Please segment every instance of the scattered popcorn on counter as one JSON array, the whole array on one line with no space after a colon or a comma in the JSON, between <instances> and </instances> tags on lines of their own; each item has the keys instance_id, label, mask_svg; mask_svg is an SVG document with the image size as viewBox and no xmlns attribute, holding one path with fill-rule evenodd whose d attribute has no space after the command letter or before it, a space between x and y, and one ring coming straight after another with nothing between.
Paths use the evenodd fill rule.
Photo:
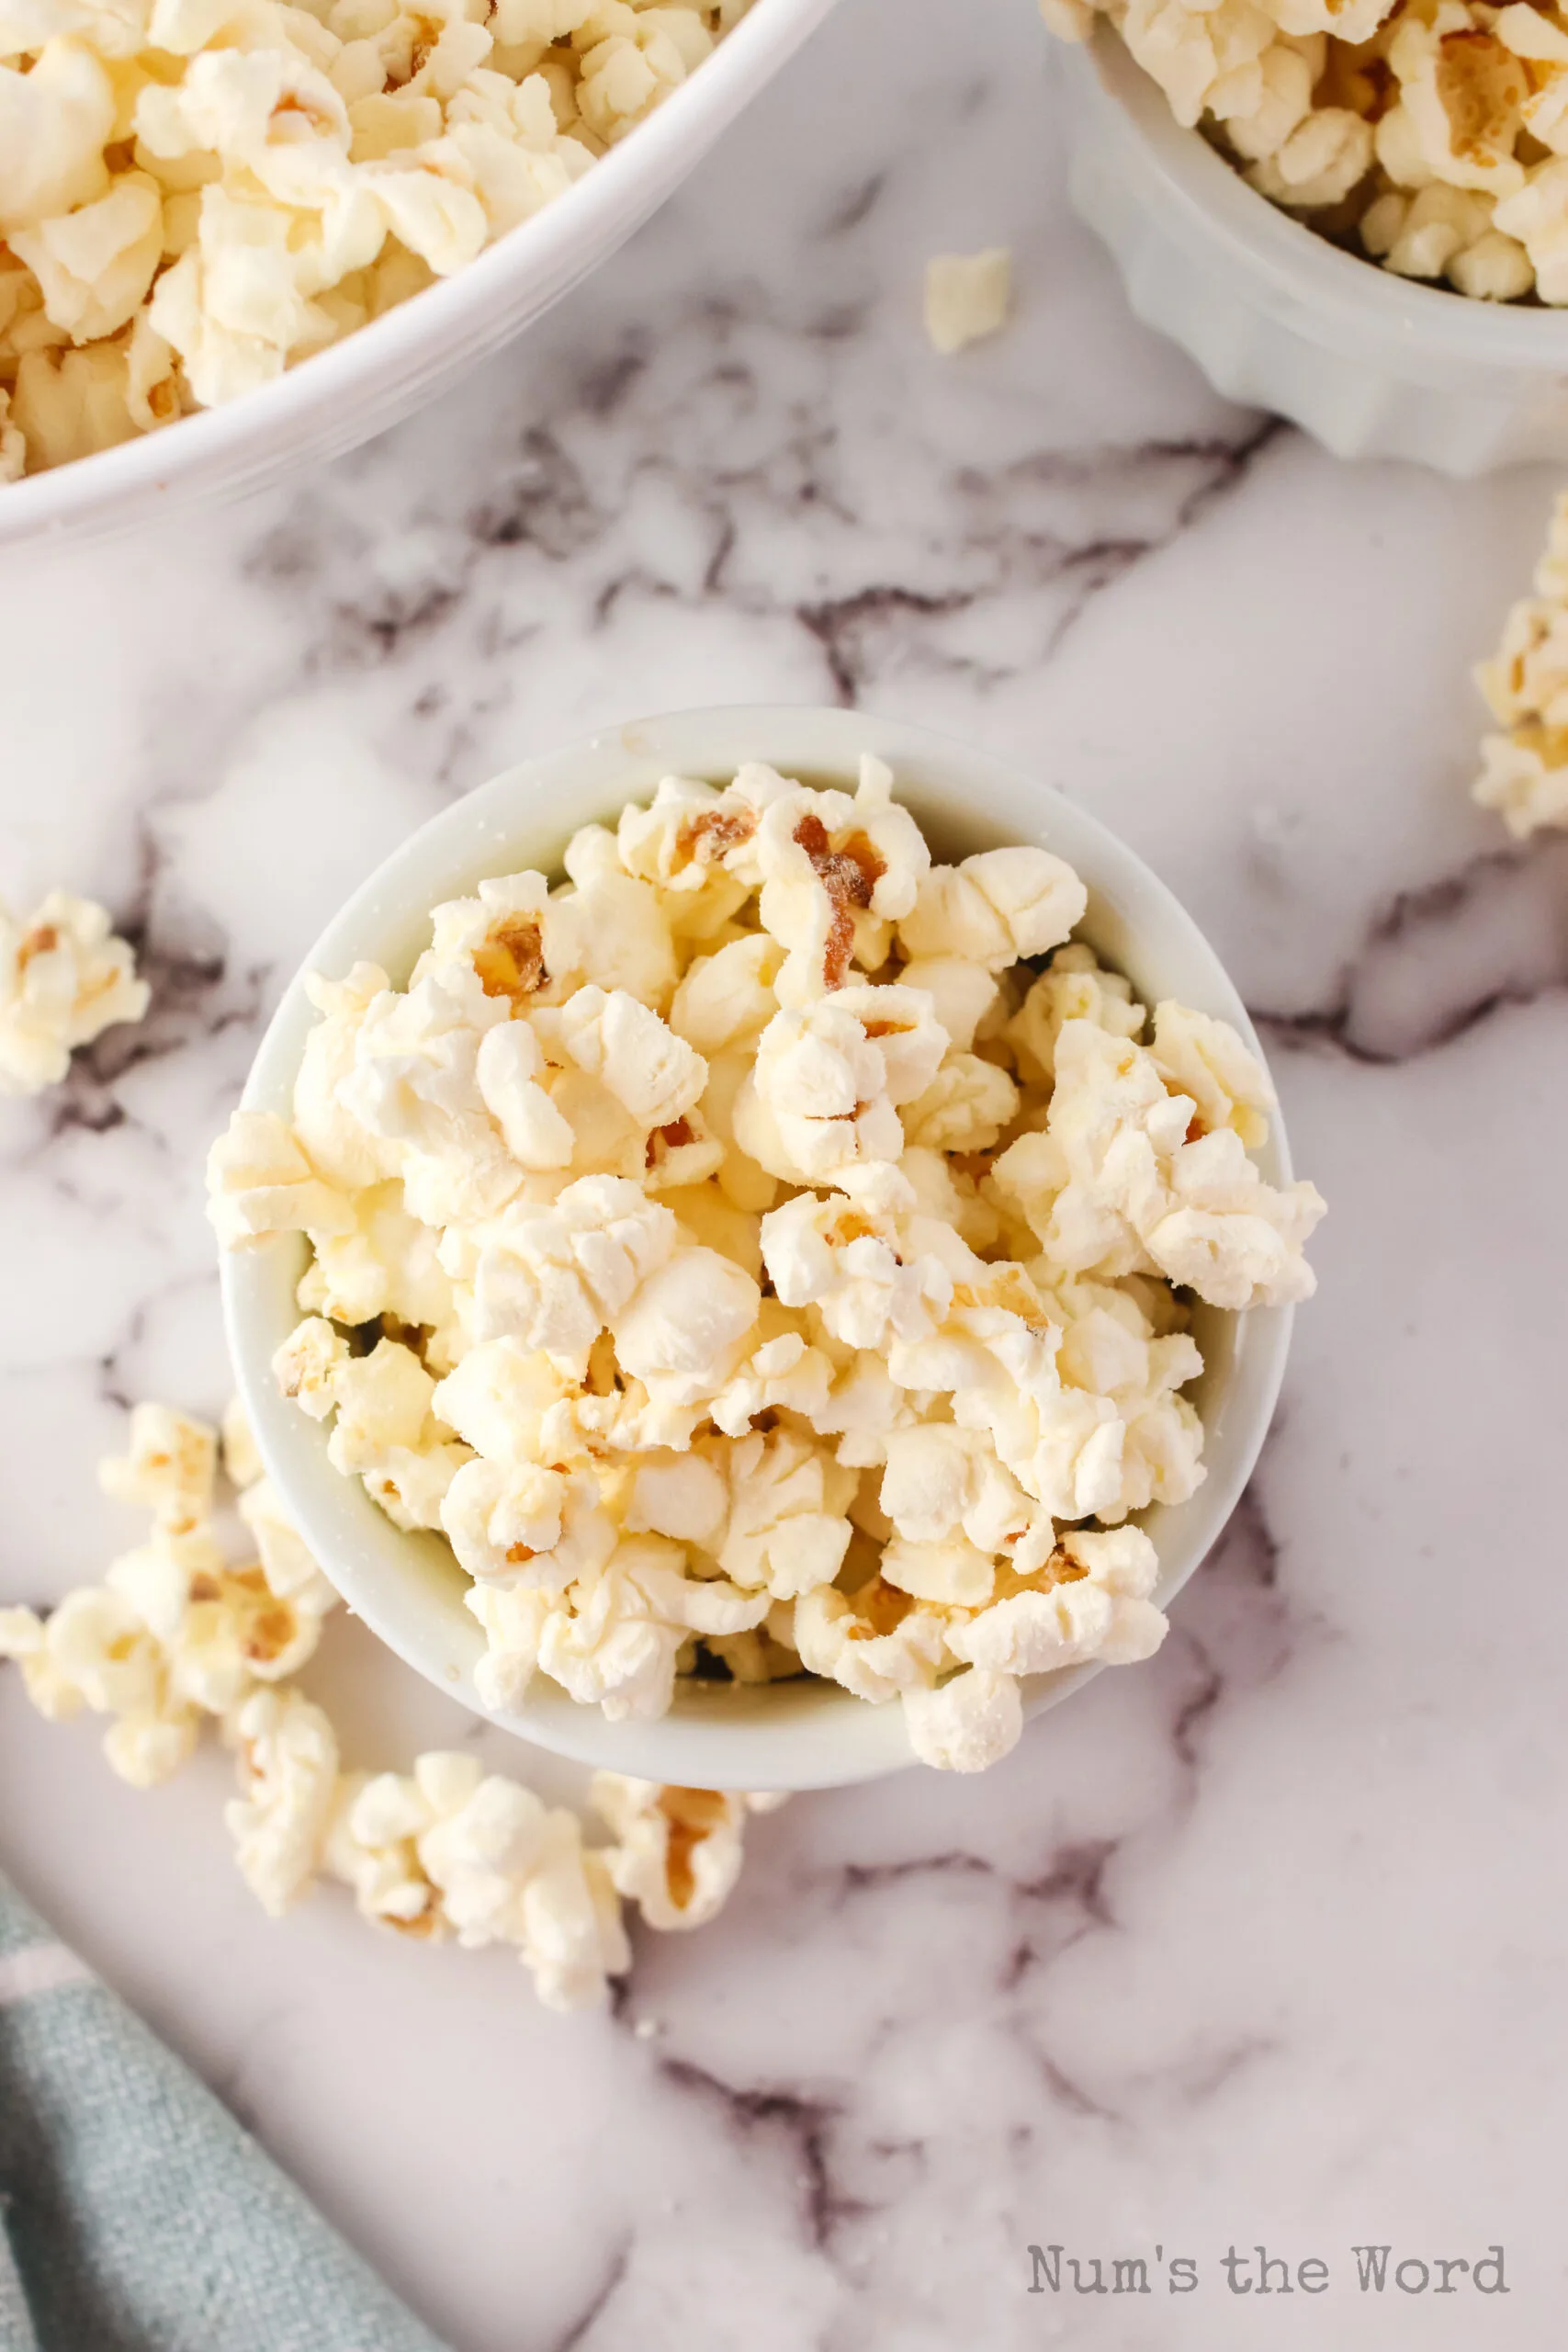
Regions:
<instances>
[{"instance_id":1,"label":"scattered popcorn on counter","mask_svg":"<svg viewBox=\"0 0 1568 2352\"><path fill-rule=\"evenodd\" d=\"M1274 1096L1261 1064L1225 1023L1168 1001L1147 1012L1074 934L1088 900L1077 875L1042 846L1014 845L938 865L880 762L865 759L856 792L810 789L753 763L723 788L682 777L568 844L565 883L513 874L432 913L432 940L401 990L372 966L311 983L321 1018L304 1052L291 1117L242 1110L211 1153L212 1221L230 1249L300 1230L314 1252L298 1293L302 1318L274 1363L280 1389L329 1428L329 1458L400 1525L446 1532L488 1643L479 1679L487 1705L515 1709L539 1675L614 1719L662 1715L684 1675L758 1682L809 1671L874 1704L898 1700L925 1761L972 1770L1007 1752L1022 1722L1017 1679L1075 1664L1145 1657L1162 1637L1154 1548L1129 1515L1190 1497L1204 1476L1190 1299L1231 1312L1304 1299L1314 1286L1303 1250L1324 1208L1311 1184L1270 1187L1249 1155L1266 1142ZM694 1921L739 1860L739 1815L664 1792L626 1815L615 1883L663 1926Z\"/></svg>"},{"instance_id":2,"label":"scattered popcorn on counter","mask_svg":"<svg viewBox=\"0 0 1568 2352\"><path fill-rule=\"evenodd\" d=\"M1167 97L1179 123L1201 130L1259 192L1340 243L1413 280L1443 281L1470 299L1568 304L1568 11L1526 0L1040 0L1046 24L1064 40L1084 40L1103 14Z\"/></svg>"},{"instance_id":3,"label":"scattered popcorn on counter","mask_svg":"<svg viewBox=\"0 0 1568 2352\"><path fill-rule=\"evenodd\" d=\"M1483 771L1472 790L1476 802L1499 813L1511 834L1522 839L1542 827L1568 827L1568 492L1554 503L1547 546L1534 575L1535 595L1516 604L1509 612L1497 654L1476 669L1476 680L1500 731L1482 739Z\"/></svg>"},{"instance_id":4,"label":"scattered popcorn on counter","mask_svg":"<svg viewBox=\"0 0 1568 2352\"><path fill-rule=\"evenodd\" d=\"M150 1001L149 986L135 976L133 951L114 934L108 912L94 902L54 891L19 925L0 906L0 1093L34 1093L64 1079L73 1050L92 1041L111 1025L141 1020ZM5 477L6 431L4 405L0 405L0 481ZM0 151L3 154L6 114L0 89ZM0 316L6 307L5 279L0 257Z\"/></svg>"},{"instance_id":5,"label":"scattered popcorn on counter","mask_svg":"<svg viewBox=\"0 0 1568 2352\"><path fill-rule=\"evenodd\" d=\"M62 1720L85 1710L114 1717L103 1744L112 1769L135 1786L149 1787L169 1777L191 1754L203 1720L215 1720L227 1736L254 1696L294 1675L311 1657L336 1596L279 1516L270 1539L262 1558L229 1565L214 1526L218 1433L209 1426L158 1404L141 1404L132 1410L128 1453L101 1464L100 1482L110 1496L152 1513L149 1540L112 1561L100 1585L78 1588L44 1618L23 1607L0 1611L0 1655L18 1662L26 1687L42 1713ZM242 1415L231 1407L225 1431L226 1462L232 1470L260 1471ZM238 1499L247 1519L265 1487L254 1482Z\"/></svg>"},{"instance_id":6,"label":"scattered popcorn on counter","mask_svg":"<svg viewBox=\"0 0 1568 2352\"><path fill-rule=\"evenodd\" d=\"M989 248L971 255L938 254L927 264L923 318L928 336L936 352L947 356L1001 330L1010 311L1012 290L1010 252L1005 248Z\"/></svg>"},{"instance_id":7,"label":"scattered popcorn on counter","mask_svg":"<svg viewBox=\"0 0 1568 2352\"><path fill-rule=\"evenodd\" d=\"M473 259L484 247L552 202L701 65L750 0L488 0L477 8L321 0L308 8L259 0L225 11L167 0L150 9L73 2L0 12L0 483L103 449L251 390Z\"/></svg>"},{"instance_id":8,"label":"scattered popcorn on counter","mask_svg":"<svg viewBox=\"0 0 1568 2352\"><path fill-rule=\"evenodd\" d=\"M739 1876L746 1816L782 1805L784 1795L669 1788L602 1771L593 1776L590 1802L615 1842L589 1848L579 1817L462 1753L424 1753L409 1774L344 1772L331 1717L288 1679L308 1661L335 1596L273 1498L239 1400L223 1415L220 1457L263 1562L229 1567L213 1528L219 1432L156 1403L133 1408L127 1453L100 1465L105 1491L153 1514L150 1542L111 1564L102 1586L78 1588L48 1613L0 1606L0 1657L16 1661L34 1705L54 1721L88 1710L115 1717L103 1745L110 1766L133 1786L148 1788L170 1778L192 1755L203 1721L213 1721L235 1755L239 1794L224 1810L240 1872L265 1912L282 1917L325 1876L349 1887L364 1917L417 1939L513 1947L544 2005L562 2012L599 2005L632 1960L622 1920L623 1895L655 1929L694 1928L717 1916Z\"/></svg>"}]
</instances>

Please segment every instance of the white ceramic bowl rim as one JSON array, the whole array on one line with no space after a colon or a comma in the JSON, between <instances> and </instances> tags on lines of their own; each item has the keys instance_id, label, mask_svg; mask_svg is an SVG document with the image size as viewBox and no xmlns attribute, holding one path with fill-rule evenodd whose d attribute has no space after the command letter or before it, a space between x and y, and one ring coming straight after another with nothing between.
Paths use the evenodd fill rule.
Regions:
<instances>
[{"instance_id":1,"label":"white ceramic bowl rim","mask_svg":"<svg viewBox=\"0 0 1568 2352\"><path fill-rule=\"evenodd\" d=\"M1334 243L1255 190L1199 131L1179 125L1159 86L1135 62L1119 34L1102 22L1088 48L1097 76L1135 125L1159 176L1169 223L1205 245L1220 238L1233 264L1286 301L1310 300L1321 313L1337 313L1341 333L1408 350L1414 345L1460 361L1530 368L1568 369L1568 313L1523 304L1495 304L1407 279Z\"/></svg>"},{"instance_id":2,"label":"white ceramic bowl rim","mask_svg":"<svg viewBox=\"0 0 1568 2352\"><path fill-rule=\"evenodd\" d=\"M939 850L1041 839L1076 865L1091 889L1084 931L1152 1002L1168 993L1231 1021L1256 1049L1258 1042L1238 995L1195 924L1163 884L1090 814L1017 769L919 729L841 709L740 707L678 713L626 725L507 771L437 816L396 850L329 925L286 992L262 1042L243 1094L246 1106L287 1113L304 1038L316 1017L303 989L307 973L340 974L363 956L403 977L428 932L429 908L490 875L535 862L553 868L577 825L614 815L671 772L724 779L755 758L807 778L852 779L863 752L885 758ZM522 1710L502 1716L481 1706L471 1679L482 1638L460 1600L467 1584L440 1538L402 1535L326 1458L326 1432L277 1394L270 1359L299 1317L292 1295L306 1251L292 1235L223 1259L220 1279L235 1374L266 1469L317 1557L350 1605L403 1659L471 1708L557 1754L658 1781L733 1788L799 1788L844 1784L894 1770L912 1760L897 1705L871 1706L822 1681L790 1681L762 1691L695 1684L660 1722L612 1724L538 1677ZM1145 1514L1161 1553L1161 1604L1177 1592L1218 1537L1252 1471L1276 1401L1289 1341L1289 1308L1215 1319L1209 1343L1214 1395L1203 1400L1208 1477L1190 1502ZM1089 1665L1032 1680L1025 1695L1031 1715L1055 1702L1099 1670ZM1260 1162L1270 1182L1290 1181L1289 1149L1279 1123Z\"/></svg>"},{"instance_id":3,"label":"white ceramic bowl rim","mask_svg":"<svg viewBox=\"0 0 1568 2352\"><path fill-rule=\"evenodd\" d=\"M308 357L271 384L224 407L197 412L171 425L0 489L0 543L68 526L102 505L127 503L137 493L164 490L257 436L305 432L326 411L348 412L357 394L370 394L399 362L435 342L456 343L480 322L504 288L524 273L548 277L576 246L592 242L593 226L620 213L634 180L659 177L660 164L676 155L692 133L694 108L716 115L767 79L834 4L834 0L795 0L791 8L759 0L691 77L555 202L495 242L454 277L441 279L337 343ZM345 429L337 447L352 447L353 430Z\"/></svg>"}]
</instances>

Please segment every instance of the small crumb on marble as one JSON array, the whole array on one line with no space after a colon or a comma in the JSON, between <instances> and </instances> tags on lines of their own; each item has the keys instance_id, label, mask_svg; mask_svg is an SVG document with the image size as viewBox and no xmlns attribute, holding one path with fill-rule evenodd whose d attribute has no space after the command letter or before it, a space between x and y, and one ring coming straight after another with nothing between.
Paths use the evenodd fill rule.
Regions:
<instances>
[{"instance_id":1,"label":"small crumb on marble","mask_svg":"<svg viewBox=\"0 0 1568 2352\"><path fill-rule=\"evenodd\" d=\"M937 254L928 262L925 290L925 327L930 341L939 353L949 356L972 343L995 334L1007 322L1011 308L1011 257L1009 249L996 246L971 255Z\"/></svg>"}]
</instances>

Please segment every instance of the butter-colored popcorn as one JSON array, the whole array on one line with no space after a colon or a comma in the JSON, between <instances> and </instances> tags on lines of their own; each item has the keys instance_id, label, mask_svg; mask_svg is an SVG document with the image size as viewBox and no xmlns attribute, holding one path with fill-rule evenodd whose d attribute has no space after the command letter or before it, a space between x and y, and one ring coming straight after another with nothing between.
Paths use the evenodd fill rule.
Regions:
<instances>
[{"instance_id":1,"label":"butter-colored popcorn","mask_svg":"<svg viewBox=\"0 0 1568 2352\"><path fill-rule=\"evenodd\" d=\"M835 1680L857 1697L879 1704L908 1690L931 1686L943 1653L943 1620L917 1605L910 1597L877 1577L850 1595L829 1584L804 1593L795 1603L794 1637L801 1660L809 1670Z\"/></svg>"},{"instance_id":2,"label":"butter-colored popcorn","mask_svg":"<svg viewBox=\"0 0 1568 2352\"><path fill-rule=\"evenodd\" d=\"M558 888L537 872L502 876L442 907L404 990L369 966L313 991L321 1021L295 1095L299 1122L243 1135L217 1170L237 1240L304 1228L314 1255L297 1292L304 1317L274 1366L282 1389L329 1428L328 1456L403 1528L441 1529L471 1584L465 1601L486 1638L476 1687L497 1713L525 1711L538 1676L615 1720L658 1717L694 1671L755 1682L815 1672L876 1704L916 1692L920 1752L971 1770L1017 1733L1016 1667L959 1648L998 1607L1028 1598L1064 1655L1134 1656L1139 1595L1066 1560L1064 1530L1108 1540L1150 1503L1183 1501L1202 1479L1202 1425L1187 1392L1203 1367L1174 1284L1229 1309L1306 1295L1303 1244L1322 1206L1309 1185L1272 1191L1247 1153L1265 1140L1271 1092L1259 1063L1224 1025L1168 1002L1154 1018L1071 933L1087 904L1077 876L1040 846L997 850L935 868L884 766L866 761L852 797L747 766L726 786L667 777L650 805L573 835ZM433 1874L400 1831L356 1853L346 1799L332 1835L365 1906L442 1933ZM303 1621L330 1596L262 1479L246 1505L273 1599ZM204 1702L217 1704L222 1646L212 1639Z\"/></svg>"},{"instance_id":3,"label":"butter-colored popcorn","mask_svg":"<svg viewBox=\"0 0 1568 2352\"><path fill-rule=\"evenodd\" d=\"M736 1793L657 1784L600 1770L590 1783L590 1804L609 1827L615 1841L604 1859L617 1893L635 1904L649 1927L668 1931L692 1929L708 1923L728 1902L742 1867L744 1829L750 1812L771 1808L770 1801Z\"/></svg>"},{"instance_id":4,"label":"butter-colored popcorn","mask_svg":"<svg viewBox=\"0 0 1568 2352\"><path fill-rule=\"evenodd\" d=\"M594 1175L568 1185L549 1206L516 1205L493 1227L479 1255L475 1281L476 1336L480 1340L513 1336L526 1347L543 1351L575 1378L584 1377L590 1350L601 1332L629 1307L647 1279L669 1262L678 1245L677 1221L668 1209L647 1202L638 1184L627 1179Z\"/></svg>"},{"instance_id":5,"label":"butter-colored popcorn","mask_svg":"<svg viewBox=\"0 0 1568 2352\"><path fill-rule=\"evenodd\" d=\"M115 1024L141 1020L151 1000L148 985L135 977L132 948L112 933L112 920L104 909L89 901L55 891L44 899L24 923L16 922L0 908L0 1092L32 1093L64 1079L72 1052ZM5 105L0 98L0 159L5 153Z\"/></svg>"},{"instance_id":6,"label":"butter-colored popcorn","mask_svg":"<svg viewBox=\"0 0 1568 2352\"><path fill-rule=\"evenodd\" d=\"M1201 1133L1227 1129L1235 1133L1248 1150L1259 1148L1269 1137L1269 1112L1275 1107L1275 1093L1263 1066L1228 1023L1167 1000L1155 1008L1150 1054L1156 1069L1171 1091L1190 1096L1195 1104L1194 1121Z\"/></svg>"},{"instance_id":7,"label":"butter-colored popcorn","mask_svg":"<svg viewBox=\"0 0 1568 2352\"><path fill-rule=\"evenodd\" d=\"M1 453L6 476L56 463L248 391L476 254L570 188L601 153L685 80L746 6L746 0L702 0L702 6L554 9L581 22L535 26L547 11L503 0L492 28L454 5L429 13L347 6L316 16L263 3L231 11L163 0L156 8L53 7L17 28L0 78L0 232L26 278L28 308L80 351L37 344L18 355L14 415Z\"/></svg>"},{"instance_id":8,"label":"butter-colored popcorn","mask_svg":"<svg viewBox=\"0 0 1568 2352\"><path fill-rule=\"evenodd\" d=\"M1546 549L1536 569L1533 597L1516 604L1508 613L1497 653L1476 669L1476 682L1501 732L1486 736L1482 744L1483 772L1472 791L1479 805L1497 810L1515 837L1523 838L1542 826L1568 826L1568 492L1554 502Z\"/></svg>"},{"instance_id":9,"label":"butter-colored popcorn","mask_svg":"<svg viewBox=\"0 0 1568 2352\"><path fill-rule=\"evenodd\" d=\"M1088 1020L1066 1023L1055 1039L1055 1080L1046 1134L1021 1137L994 1164L994 1182L1021 1204L1052 1262L1064 1271L1117 1275L1155 1270L1215 1305L1236 1309L1309 1296L1314 1283L1301 1249L1324 1210L1315 1188L1299 1182L1281 1193L1266 1184L1232 1128L1203 1134L1193 1098L1169 1090L1151 1053L1130 1040L1116 1040Z\"/></svg>"},{"instance_id":10,"label":"butter-colored popcorn","mask_svg":"<svg viewBox=\"0 0 1568 2352\"><path fill-rule=\"evenodd\" d=\"M935 1076L949 1043L921 992L897 986L846 986L800 1010L782 1009L765 1028L757 1045L755 1065L734 1106L734 1130L739 1144L769 1173L793 1183L835 1183L856 1162L894 1162L906 1141L897 1107L920 1095Z\"/></svg>"},{"instance_id":11,"label":"butter-colored popcorn","mask_svg":"<svg viewBox=\"0 0 1568 2352\"><path fill-rule=\"evenodd\" d=\"M1366 256L1400 276L1447 282L1472 300L1568 301L1568 198L1555 165L1568 154L1568 20L1556 5L1496 6L1471 0L1225 0L1222 7L1197 7L1186 0L1099 0L1134 54L1161 85L1179 122L1204 125L1257 190L1343 241L1353 230ZM1042 13L1063 38L1084 39L1095 17L1088 0L1052 0Z\"/></svg>"},{"instance_id":12,"label":"butter-colored popcorn","mask_svg":"<svg viewBox=\"0 0 1568 2352\"><path fill-rule=\"evenodd\" d=\"M908 1146L937 1152L970 1155L989 1152L1019 1111L1019 1091L1006 1072L990 1061L970 1053L955 1052L947 1057L926 1089L906 1107L902 1123Z\"/></svg>"},{"instance_id":13,"label":"butter-colored popcorn","mask_svg":"<svg viewBox=\"0 0 1568 2352\"><path fill-rule=\"evenodd\" d=\"M763 811L753 841L761 888L758 910L762 928L788 951L773 984L780 1004L802 1005L844 986L853 964L873 971L886 959L891 926L910 911L930 861L929 850L912 819L891 800L891 775L884 763L866 756L854 796L800 788L772 800Z\"/></svg>"},{"instance_id":14,"label":"butter-colored popcorn","mask_svg":"<svg viewBox=\"0 0 1568 2352\"><path fill-rule=\"evenodd\" d=\"M995 246L972 254L937 254L927 263L923 318L928 337L936 351L947 356L999 331L1007 322L1012 300L1011 255L1008 249Z\"/></svg>"},{"instance_id":15,"label":"butter-colored popcorn","mask_svg":"<svg viewBox=\"0 0 1568 2352\"><path fill-rule=\"evenodd\" d=\"M434 1751L418 1758L410 1775L359 1776L342 1787L324 1852L328 1871L352 1886L365 1916L423 1940L452 1937L468 1949L500 1943L514 1947L547 2006L567 2010L603 2002L610 1976L623 1973L630 1962L608 1867L602 1854L583 1848L576 1816L545 1805L532 1791L501 1775L486 1776L477 1758Z\"/></svg>"},{"instance_id":16,"label":"butter-colored popcorn","mask_svg":"<svg viewBox=\"0 0 1568 2352\"><path fill-rule=\"evenodd\" d=\"M343 1194L321 1180L288 1125L277 1114L238 1110L209 1151L207 1167L209 1216L225 1249L256 1245L276 1233L303 1231L341 1232L352 1228L353 1214Z\"/></svg>"},{"instance_id":17,"label":"butter-colored popcorn","mask_svg":"<svg viewBox=\"0 0 1568 2352\"><path fill-rule=\"evenodd\" d=\"M997 973L1023 957L1040 956L1061 944L1082 917L1088 901L1084 887L1069 865L1043 849L1023 845L976 854L955 867L933 865L920 878L915 904L897 924L900 942L909 957L957 956Z\"/></svg>"},{"instance_id":18,"label":"butter-colored popcorn","mask_svg":"<svg viewBox=\"0 0 1568 2352\"><path fill-rule=\"evenodd\" d=\"M225 1818L242 1875L265 1911L279 1917L308 1892L321 1866L336 1792L338 1758L336 1737L327 1715L295 1689L254 1690L237 1712L233 1730L242 1794L225 1807Z\"/></svg>"},{"instance_id":19,"label":"butter-colored popcorn","mask_svg":"<svg viewBox=\"0 0 1568 2352\"><path fill-rule=\"evenodd\" d=\"M236 1395L226 1407L220 1424L220 1451L224 1472L235 1488L243 1491L260 1481L265 1474L265 1467L242 1401Z\"/></svg>"},{"instance_id":20,"label":"butter-colored popcorn","mask_svg":"<svg viewBox=\"0 0 1568 2352\"><path fill-rule=\"evenodd\" d=\"M931 1688L909 1688L901 1692L903 1717L916 1758L933 1768L965 1772L983 1770L1005 1758L1017 1744L1022 1730L1022 1702L1016 1677L972 1666Z\"/></svg>"},{"instance_id":21,"label":"butter-colored popcorn","mask_svg":"<svg viewBox=\"0 0 1568 2352\"><path fill-rule=\"evenodd\" d=\"M171 1534L185 1534L207 1524L212 1516L218 1451L218 1433L209 1426L162 1405L142 1402L132 1408L128 1454L104 1461L98 1471L102 1489L118 1500L143 1506L152 1512L156 1525Z\"/></svg>"},{"instance_id":22,"label":"butter-colored popcorn","mask_svg":"<svg viewBox=\"0 0 1568 2352\"><path fill-rule=\"evenodd\" d=\"M1154 1654L1167 1633L1166 1622L1150 1599L1158 1573L1154 1547L1142 1531L1129 1527L1105 1532L1078 1531L1066 1532L1045 1566L1011 1593L996 1599L963 1624L949 1623L945 1645L953 1657L994 1672L1025 1676L1095 1658L1109 1663L1134 1662Z\"/></svg>"},{"instance_id":23,"label":"butter-colored popcorn","mask_svg":"<svg viewBox=\"0 0 1568 2352\"><path fill-rule=\"evenodd\" d=\"M1144 1009L1134 1001L1130 983L1121 975L1102 969L1090 947L1074 941L1057 950L1007 1024L1005 1035L1016 1056L1022 1077L1037 1081L1054 1079L1055 1039L1065 1020L1089 1020L1113 1036L1138 1037L1144 1025Z\"/></svg>"}]
</instances>

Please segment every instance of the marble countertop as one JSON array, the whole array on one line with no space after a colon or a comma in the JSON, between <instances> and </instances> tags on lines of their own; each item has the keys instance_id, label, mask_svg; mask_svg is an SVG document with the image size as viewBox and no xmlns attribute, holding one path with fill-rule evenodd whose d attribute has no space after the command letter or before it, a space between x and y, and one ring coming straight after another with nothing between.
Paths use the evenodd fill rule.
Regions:
<instances>
[{"instance_id":1,"label":"marble countertop","mask_svg":"<svg viewBox=\"0 0 1568 2352\"><path fill-rule=\"evenodd\" d=\"M827 30L634 246L462 390L389 438L274 495L96 551L15 557L0 573L0 697L7 729L0 885L13 904L56 883L99 895L146 933L152 1019L102 1041L55 1095L0 1108L4 1597L42 1599L96 1574L128 1534L93 1477L137 1396L216 1410L227 1391L199 1170L284 978L347 888L418 820L521 753L657 707L746 697L848 701L965 735L1089 804L1157 867L1214 938L1272 1046L1298 1163L1330 1197L1279 1419L1250 1494L1153 1665L1099 1679L981 1782L919 1774L795 1803L753 1828L749 1872L726 1917L694 1939L644 1939L621 2014L562 2019L540 2011L513 1962L375 1937L334 1893L269 1926L229 1866L217 1753L151 1797L110 1779L90 1726L53 1729L0 1686L1 1861L460 2352L1092 2346L1099 2352L1558 2345L1565 2280L1559 2191L1568 1905L1553 1887L1568 1771L1559 1729L1568 1598L1560 1549L1563 1177L1568 1138L1568 840L1515 850L1465 797L1482 718L1467 671L1527 576L1553 484L1529 471L1471 486L1337 465L1289 430L1227 406L1142 328L1064 201L1046 41L1027 0L846 0ZM383 1763L474 1729L345 1623L317 1666L354 1756ZM999 340L942 362L919 329L927 254L999 242L1015 251L1019 316ZM1507 2295L1361 2293L1352 2245L1434 2261L1506 2247ZM1150 2261L1157 2300L1030 2292L1029 2245ZM1233 2293L1220 2258L1256 2248L1329 2266L1325 2299ZM1175 2257L1198 2261L1197 2291L1168 2294Z\"/></svg>"}]
</instances>

